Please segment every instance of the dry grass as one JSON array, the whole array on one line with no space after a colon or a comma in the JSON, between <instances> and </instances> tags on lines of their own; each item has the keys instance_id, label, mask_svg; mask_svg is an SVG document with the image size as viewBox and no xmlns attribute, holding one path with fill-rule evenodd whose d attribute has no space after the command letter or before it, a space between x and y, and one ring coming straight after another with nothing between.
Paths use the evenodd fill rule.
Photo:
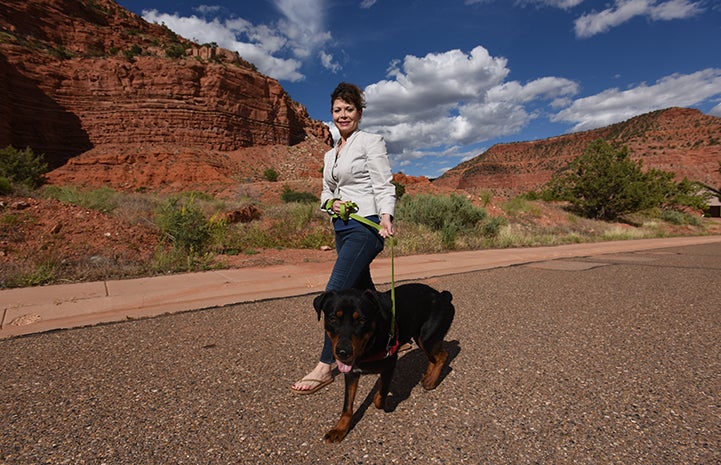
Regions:
<instances>
[{"instance_id":1,"label":"dry grass","mask_svg":"<svg viewBox=\"0 0 721 465\"><path fill-rule=\"evenodd\" d=\"M58 235L42 242L28 242L29 238L47 235L47 218L40 219L21 211L0 207L0 287L22 287L57 283L114 279L238 266L259 266L301 259L303 249L310 256L323 247L334 248L334 238L328 217L313 203L294 203L257 205L262 212L261 219L245 223L230 224L226 222L209 220L210 232L208 242L190 252L179 250L167 241L135 241L131 247L120 248L112 253L104 253L102 245L93 248L95 236ZM718 220L671 216L672 222L665 220L662 212L648 212L644 215L635 215L631 224L594 221L571 214L562 205L517 198L494 204L490 195L482 199L489 213L473 227L461 230L450 245L443 231L405 220L401 215L396 220L397 233L394 251L397 256L442 253L453 250L546 246L576 243L689 235L721 234L721 224ZM60 193L75 203L107 212L108 220L99 219L101 226L112 221L115 229L143 228L160 238L156 217L159 207L167 198L151 194L91 193L85 198L81 192L64 190ZM250 199L240 197L236 200L221 200L195 193L194 204L209 219L247 205ZM273 257L263 261L263 251L273 251ZM46 210L44 215L52 215L53 210ZM387 247L382 256L390 254ZM288 258L282 259L284 250ZM252 260L242 258L258 256Z\"/></svg>"}]
</instances>

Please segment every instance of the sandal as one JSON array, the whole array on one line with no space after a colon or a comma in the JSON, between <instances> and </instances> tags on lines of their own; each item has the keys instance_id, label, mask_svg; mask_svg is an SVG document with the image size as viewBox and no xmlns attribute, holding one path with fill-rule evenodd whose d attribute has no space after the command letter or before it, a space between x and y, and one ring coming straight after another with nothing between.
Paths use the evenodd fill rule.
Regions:
<instances>
[{"instance_id":1,"label":"sandal","mask_svg":"<svg viewBox=\"0 0 721 465\"><path fill-rule=\"evenodd\" d=\"M309 389L297 389L291 386L291 391L296 394L307 395L312 394L325 387L332 383L335 379L332 377L326 380L322 380L310 378L304 378L298 382L301 383L315 383L315 386Z\"/></svg>"}]
</instances>

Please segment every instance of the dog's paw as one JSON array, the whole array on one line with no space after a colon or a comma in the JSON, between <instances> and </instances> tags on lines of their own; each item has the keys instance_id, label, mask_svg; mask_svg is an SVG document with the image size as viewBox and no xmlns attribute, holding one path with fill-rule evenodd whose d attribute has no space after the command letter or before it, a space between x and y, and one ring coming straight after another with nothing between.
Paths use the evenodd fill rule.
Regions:
<instances>
[{"instance_id":1,"label":"dog's paw","mask_svg":"<svg viewBox=\"0 0 721 465\"><path fill-rule=\"evenodd\" d=\"M330 443L337 443L342 441L346 435L348 431L335 428L327 432L324 437L325 442Z\"/></svg>"},{"instance_id":2,"label":"dog's paw","mask_svg":"<svg viewBox=\"0 0 721 465\"><path fill-rule=\"evenodd\" d=\"M427 376L424 376L421 382L422 385L425 390L432 390L436 388L439 383L439 380L437 376L431 376L425 375Z\"/></svg>"},{"instance_id":3,"label":"dog's paw","mask_svg":"<svg viewBox=\"0 0 721 465\"><path fill-rule=\"evenodd\" d=\"M382 396L380 392L376 392L373 402L375 407L378 409L384 410L385 409L386 401L386 396Z\"/></svg>"}]
</instances>

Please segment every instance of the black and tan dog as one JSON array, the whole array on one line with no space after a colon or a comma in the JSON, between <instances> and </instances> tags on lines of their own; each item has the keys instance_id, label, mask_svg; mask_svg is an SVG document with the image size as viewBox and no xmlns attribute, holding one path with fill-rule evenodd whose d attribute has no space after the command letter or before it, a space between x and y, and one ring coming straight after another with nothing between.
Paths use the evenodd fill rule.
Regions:
<instances>
[{"instance_id":1,"label":"black and tan dog","mask_svg":"<svg viewBox=\"0 0 721 465\"><path fill-rule=\"evenodd\" d=\"M337 425L325 435L326 442L339 442L345 437L351 427L353 412L353 404L361 374L380 373L380 388L374 398L374 405L380 409L385 408L385 403L398 356L397 348L413 339L428 357L429 362L421 384L429 391L438 385L441 371L448 357L443 345L443 340L451 325L455 313L451 293L447 291L440 292L427 285L417 283L401 285L395 289L396 310L395 315L395 328L391 328L392 306L390 291L382 293L370 290L348 290L324 292L313 300L319 318L323 313L325 329L331 341L339 371L345 374L345 394L343 410Z\"/></svg>"}]
</instances>

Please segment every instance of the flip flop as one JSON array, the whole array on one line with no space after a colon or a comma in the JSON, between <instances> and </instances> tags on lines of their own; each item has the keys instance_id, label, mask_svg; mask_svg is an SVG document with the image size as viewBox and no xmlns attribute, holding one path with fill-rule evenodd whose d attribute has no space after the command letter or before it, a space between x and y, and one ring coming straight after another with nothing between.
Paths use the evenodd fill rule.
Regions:
<instances>
[{"instance_id":1,"label":"flip flop","mask_svg":"<svg viewBox=\"0 0 721 465\"><path fill-rule=\"evenodd\" d=\"M398 353L404 352L412 349L413 348L413 344L409 342L409 343L402 344L398 350Z\"/></svg>"},{"instance_id":2,"label":"flip flop","mask_svg":"<svg viewBox=\"0 0 721 465\"><path fill-rule=\"evenodd\" d=\"M291 385L291 391L297 394L306 395L312 394L316 392L324 387L329 385L334 381L334 377L327 380L322 380L310 378L304 378L298 382L313 383L317 383L314 387L304 390L293 388Z\"/></svg>"}]
</instances>

